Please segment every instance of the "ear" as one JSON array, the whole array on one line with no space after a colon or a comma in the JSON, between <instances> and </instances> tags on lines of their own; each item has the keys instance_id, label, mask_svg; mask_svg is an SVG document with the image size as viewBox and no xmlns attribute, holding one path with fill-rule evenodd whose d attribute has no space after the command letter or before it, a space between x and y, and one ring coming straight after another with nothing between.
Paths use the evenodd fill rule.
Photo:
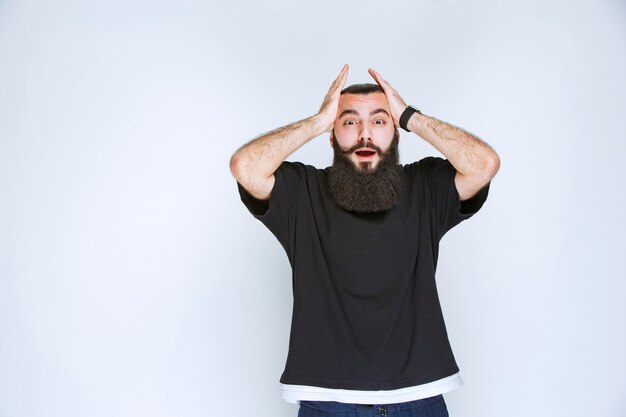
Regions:
<instances>
[{"instance_id":1,"label":"ear","mask_svg":"<svg viewBox=\"0 0 626 417\"><path fill-rule=\"evenodd\" d=\"M334 135L334 130L331 130L329 137L329 141L332 148L333 145L333 141L335 140Z\"/></svg>"}]
</instances>

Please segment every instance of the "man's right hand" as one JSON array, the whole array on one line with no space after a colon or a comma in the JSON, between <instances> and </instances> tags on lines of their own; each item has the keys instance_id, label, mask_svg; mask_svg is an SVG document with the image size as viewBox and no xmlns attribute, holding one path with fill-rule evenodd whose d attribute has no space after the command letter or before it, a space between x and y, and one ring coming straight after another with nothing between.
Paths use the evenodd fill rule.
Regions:
<instances>
[{"instance_id":1,"label":"man's right hand","mask_svg":"<svg viewBox=\"0 0 626 417\"><path fill-rule=\"evenodd\" d=\"M348 65L344 65L339 75L332 84L319 111L316 115L274 130L257 138L240 148L232 157L230 163L230 168L233 175L237 180L251 195L260 200L269 200L275 181L274 172L285 159L301 146L313 138L318 136L324 132L332 130L337 114L340 95L348 74Z\"/></svg>"},{"instance_id":2,"label":"man's right hand","mask_svg":"<svg viewBox=\"0 0 626 417\"><path fill-rule=\"evenodd\" d=\"M333 127L337 114L340 96L344 85L348 75L349 66L345 64L337 78L333 82L325 97L317 116L320 120L320 122L324 127L324 131L331 131Z\"/></svg>"}]
</instances>

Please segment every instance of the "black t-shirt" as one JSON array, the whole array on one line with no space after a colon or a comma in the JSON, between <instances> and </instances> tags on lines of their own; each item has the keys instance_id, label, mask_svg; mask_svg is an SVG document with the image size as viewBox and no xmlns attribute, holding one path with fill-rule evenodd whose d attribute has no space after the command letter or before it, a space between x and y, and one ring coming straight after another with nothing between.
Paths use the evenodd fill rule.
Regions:
<instances>
[{"instance_id":1,"label":"black t-shirt","mask_svg":"<svg viewBox=\"0 0 626 417\"><path fill-rule=\"evenodd\" d=\"M431 382L458 372L447 334L436 289L435 274L440 239L450 229L479 210L488 195L488 185L471 199L461 203L454 182L456 171L448 161L440 158L429 157L403 167L406 175L405 187L398 205L386 212L374 214L357 214L340 209L330 194L327 183L328 168L322 170L299 163L283 162L275 173L275 184L268 204L255 199L239 186L241 198L250 211L274 234L286 251L293 271L293 312L288 356L281 382L286 384L307 385L327 388L361 390L392 390Z\"/></svg>"}]
</instances>

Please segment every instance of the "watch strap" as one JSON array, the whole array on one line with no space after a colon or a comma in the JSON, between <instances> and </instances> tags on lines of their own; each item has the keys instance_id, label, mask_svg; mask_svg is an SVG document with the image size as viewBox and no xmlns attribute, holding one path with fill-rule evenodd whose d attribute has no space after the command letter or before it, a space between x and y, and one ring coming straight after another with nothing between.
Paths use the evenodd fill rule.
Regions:
<instances>
[{"instance_id":1,"label":"watch strap","mask_svg":"<svg viewBox=\"0 0 626 417\"><path fill-rule=\"evenodd\" d=\"M410 118L414 113L418 113L421 114L420 110L410 105L402 112L399 122L399 126L403 129L408 132L409 130L407 125Z\"/></svg>"}]
</instances>

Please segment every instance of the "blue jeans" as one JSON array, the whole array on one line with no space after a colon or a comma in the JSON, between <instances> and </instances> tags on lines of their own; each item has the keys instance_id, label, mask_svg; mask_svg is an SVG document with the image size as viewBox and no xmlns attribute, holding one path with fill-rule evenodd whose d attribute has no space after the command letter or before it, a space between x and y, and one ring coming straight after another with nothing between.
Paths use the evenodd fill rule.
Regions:
<instances>
[{"instance_id":1,"label":"blue jeans","mask_svg":"<svg viewBox=\"0 0 626 417\"><path fill-rule=\"evenodd\" d=\"M301 401L298 417L409 417L448 417L447 407L442 395L432 397L403 403L380 405L369 405L347 404L329 401Z\"/></svg>"}]
</instances>

